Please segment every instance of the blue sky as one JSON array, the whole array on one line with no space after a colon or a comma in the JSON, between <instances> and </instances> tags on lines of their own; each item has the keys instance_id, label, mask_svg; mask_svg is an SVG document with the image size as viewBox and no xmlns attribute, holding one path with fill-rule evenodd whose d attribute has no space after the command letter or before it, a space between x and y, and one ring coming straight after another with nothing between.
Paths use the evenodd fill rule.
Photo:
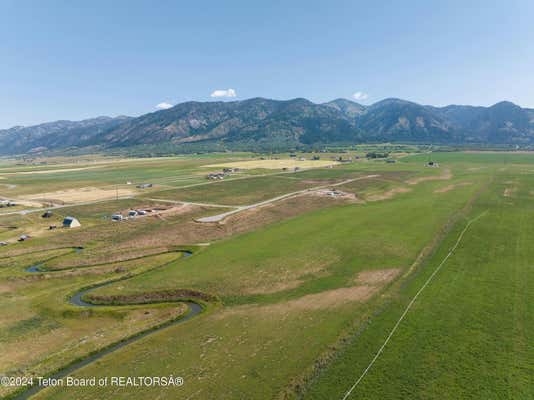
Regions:
<instances>
[{"instance_id":1,"label":"blue sky","mask_svg":"<svg viewBox=\"0 0 534 400\"><path fill-rule=\"evenodd\" d=\"M138 115L155 110L160 102L174 104L189 100L209 101L215 99L236 100L259 96L280 99L305 97L317 103L340 97L350 98L360 91L360 103L369 104L387 97L397 97L432 105L461 104L489 105L505 99L527 107L534 107L534 4L530 1L462 1L263 1L23 1L0 0L0 128L63 119L75 120L102 115ZM210 97L215 90L234 89L236 97Z\"/></svg>"}]
</instances>

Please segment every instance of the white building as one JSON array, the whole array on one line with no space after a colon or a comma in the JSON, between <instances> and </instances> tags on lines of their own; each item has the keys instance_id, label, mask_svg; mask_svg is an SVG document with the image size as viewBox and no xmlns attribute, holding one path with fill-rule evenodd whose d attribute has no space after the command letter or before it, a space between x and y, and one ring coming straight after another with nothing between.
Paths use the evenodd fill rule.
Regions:
<instances>
[{"instance_id":1,"label":"white building","mask_svg":"<svg viewBox=\"0 0 534 400\"><path fill-rule=\"evenodd\" d=\"M75 218L70 216L68 216L64 218L63 223L63 227L67 228L71 228L80 227L81 225L79 221Z\"/></svg>"}]
</instances>

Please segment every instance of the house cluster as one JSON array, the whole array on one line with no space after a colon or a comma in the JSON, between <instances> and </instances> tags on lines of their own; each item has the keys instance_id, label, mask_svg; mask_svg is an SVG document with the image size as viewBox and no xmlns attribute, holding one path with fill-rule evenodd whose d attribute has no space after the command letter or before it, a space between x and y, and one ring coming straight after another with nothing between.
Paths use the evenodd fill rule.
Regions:
<instances>
[{"instance_id":1,"label":"house cluster","mask_svg":"<svg viewBox=\"0 0 534 400\"><path fill-rule=\"evenodd\" d=\"M239 168L223 168L223 170L222 171L212 172L207 175L206 178L210 180L222 180L227 176L231 174L239 171Z\"/></svg>"},{"instance_id":2,"label":"house cluster","mask_svg":"<svg viewBox=\"0 0 534 400\"><path fill-rule=\"evenodd\" d=\"M112 221L122 221L127 219L131 219L135 218L139 216L144 216L154 211L155 210L149 209L140 209L136 210L129 210L126 216L122 215L121 213L117 213L112 215L111 218Z\"/></svg>"},{"instance_id":3,"label":"house cluster","mask_svg":"<svg viewBox=\"0 0 534 400\"><path fill-rule=\"evenodd\" d=\"M333 198L337 198L341 197L345 198L351 196L351 194L332 188L330 189L322 189L317 191L316 193L321 195L326 196Z\"/></svg>"},{"instance_id":4,"label":"house cluster","mask_svg":"<svg viewBox=\"0 0 534 400\"><path fill-rule=\"evenodd\" d=\"M223 180L227 174L223 172L212 172L214 173L210 173L207 175L207 179L212 180Z\"/></svg>"},{"instance_id":5,"label":"house cluster","mask_svg":"<svg viewBox=\"0 0 534 400\"><path fill-rule=\"evenodd\" d=\"M23 242L28 240L32 237L30 235L24 234L17 239L18 242ZM0 246L6 246L10 244L9 242L5 241L0 241Z\"/></svg>"},{"instance_id":6,"label":"house cluster","mask_svg":"<svg viewBox=\"0 0 534 400\"><path fill-rule=\"evenodd\" d=\"M332 189L331 190L327 190L325 193L327 196L334 197L346 196L348 194L346 193L338 190Z\"/></svg>"},{"instance_id":7,"label":"house cluster","mask_svg":"<svg viewBox=\"0 0 534 400\"><path fill-rule=\"evenodd\" d=\"M334 160L341 163L349 163L353 162L353 158L351 157L349 157L345 159L341 156L337 156L339 157L333 157Z\"/></svg>"},{"instance_id":8,"label":"house cluster","mask_svg":"<svg viewBox=\"0 0 534 400\"><path fill-rule=\"evenodd\" d=\"M74 228L79 227L82 225L76 217L68 216L63 219L62 228ZM19 242L24 242L29 240L33 237L28 234L21 234L17 240ZM49 218L53 215L51 211L47 211L40 217L45 218ZM57 225L50 225L48 229L50 230L57 229ZM10 243L6 241L1 241L0 246L5 246Z\"/></svg>"}]
</instances>

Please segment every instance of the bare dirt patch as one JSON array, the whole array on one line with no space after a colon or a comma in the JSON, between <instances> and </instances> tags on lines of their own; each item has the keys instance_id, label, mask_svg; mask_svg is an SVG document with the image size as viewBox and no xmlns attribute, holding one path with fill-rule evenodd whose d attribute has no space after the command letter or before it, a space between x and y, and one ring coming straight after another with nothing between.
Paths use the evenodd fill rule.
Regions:
<instances>
[{"instance_id":1,"label":"bare dirt patch","mask_svg":"<svg viewBox=\"0 0 534 400\"><path fill-rule=\"evenodd\" d=\"M320 293L306 295L296 299L270 305L266 305L260 306L255 304L251 305L236 306L224 310L220 313L214 315L213 317L217 319L221 319L229 316L253 314L260 315L266 315L275 314L282 315L302 311L307 311L322 310L337 307L350 302L364 302L371 298L373 294L378 291L378 287L374 286L364 286L362 285L325 291Z\"/></svg>"},{"instance_id":2,"label":"bare dirt patch","mask_svg":"<svg viewBox=\"0 0 534 400\"><path fill-rule=\"evenodd\" d=\"M324 291L323 292L306 295L299 298L271 305L266 305L260 306L255 304L232 307L224 310L220 313L213 316L218 319L233 315L260 314L288 314L293 312L321 310L338 307L347 303L354 302L364 302L368 300L382 288L387 283L391 281L402 271L398 268L392 268L388 269L363 271L358 274L355 280L357 286L346 287Z\"/></svg>"},{"instance_id":3,"label":"bare dirt patch","mask_svg":"<svg viewBox=\"0 0 534 400\"><path fill-rule=\"evenodd\" d=\"M244 277L241 281L242 286L246 288L242 292L248 294L268 294L275 293L296 288L302 284L306 278L312 276L315 278L327 276L329 274L328 267L331 263L340 259L340 257L335 255L328 255L323 258L319 257L313 257L313 261L307 262L303 265L299 265L296 269L288 268L282 268L278 265L270 265L264 270L250 278ZM289 260L288 263L295 267L295 263Z\"/></svg>"},{"instance_id":4,"label":"bare dirt patch","mask_svg":"<svg viewBox=\"0 0 534 400\"><path fill-rule=\"evenodd\" d=\"M302 310L314 310L335 307L348 302L363 302L369 299L377 290L375 287L365 286L352 286L354 287L341 288L327 291L315 294L306 295L300 298L269 307L276 308L283 308Z\"/></svg>"},{"instance_id":5,"label":"bare dirt patch","mask_svg":"<svg viewBox=\"0 0 534 400\"><path fill-rule=\"evenodd\" d=\"M448 185L444 187L434 190L434 193L445 193L455 189L459 187L472 185L472 182L462 182L460 183Z\"/></svg>"},{"instance_id":6,"label":"bare dirt patch","mask_svg":"<svg viewBox=\"0 0 534 400\"><path fill-rule=\"evenodd\" d=\"M338 190L320 189L315 191L311 192L312 195L324 197L334 200L348 200L352 202L364 202L353 193L345 192Z\"/></svg>"},{"instance_id":7,"label":"bare dirt patch","mask_svg":"<svg viewBox=\"0 0 534 400\"><path fill-rule=\"evenodd\" d=\"M437 175L418 177L412 178L406 181L407 184L411 185L415 185L426 181L441 180L447 180L451 179L453 175L449 169L445 169L441 175Z\"/></svg>"},{"instance_id":8,"label":"bare dirt patch","mask_svg":"<svg viewBox=\"0 0 534 400\"><path fill-rule=\"evenodd\" d=\"M382 285L392 280L402 271L398 268L389 268L391 269L373 270L363 271L358 274L355 280L356 283L363 285Z\"/></svg>"},{"instance_id":9,"label":"bare dirt patch","mask_svg":"<svg viewBox=\"0 0 534 400\"><path fill-rule=\"evenodd\" d=\"M392 198L396 195L402 193L406 193L411 191L411 189L402 187L397 187L378 194L372 194L365 197L366 202L367 201L379 201L388 199Z\"/></svg>"},{"instance_id":10,"label":"bare dirt patch","mask_svg":"<svg viewBox=\"0 0 534 400\"><path fill-rule=\"evenodd\" d=\"M74 189L70 189L62 191L40 193L28 196L27 199L34 200L39 200L55 202L70 203L86 202L91 201L113 199L117 197L125 197L134 195L136 192L132 189L122 188L116 189L112 188L108 189L104 189L95 187L83 187L85 188Z\"/></svg>"}]
</instances>

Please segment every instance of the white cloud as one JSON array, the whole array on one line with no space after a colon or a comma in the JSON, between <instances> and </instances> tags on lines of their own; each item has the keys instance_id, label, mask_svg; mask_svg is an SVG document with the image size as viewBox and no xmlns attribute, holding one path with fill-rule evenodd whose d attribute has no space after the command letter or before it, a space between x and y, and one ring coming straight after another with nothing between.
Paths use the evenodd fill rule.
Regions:
<instances>
[{"instance_id":1,"label":"white cloud","mask_svg":"<svg viewBox=\"0 0 534 400\"><path fill-rule=\"evenodd\" d=\"M165 110L173 107L173 105L169 103L165 102L163 102L158 104L154 107L160 110Z\"/></svg>"},{"instance_id":2,"label":"white cloud","mask_svg":"<svg viewBox=\"0 0 534 400\"><path fill-rule=\"evenodd\" d=\"M354 93L352 97L356 100L360 101L365 100L368 98L368 94L360 91L358 91Z\"/></svg>"},{"instance_id":3,"label":"white cloud","mask_svg":"<svg viewBox=\"0 0 534 400\"><path fill-rule=\"evenodd\" d=\"M222 97L236 97L236 91L233 89L227 89L225 90L216 90L212 92L210 96L215 98Z\"/></svg>"}]
</instances>

